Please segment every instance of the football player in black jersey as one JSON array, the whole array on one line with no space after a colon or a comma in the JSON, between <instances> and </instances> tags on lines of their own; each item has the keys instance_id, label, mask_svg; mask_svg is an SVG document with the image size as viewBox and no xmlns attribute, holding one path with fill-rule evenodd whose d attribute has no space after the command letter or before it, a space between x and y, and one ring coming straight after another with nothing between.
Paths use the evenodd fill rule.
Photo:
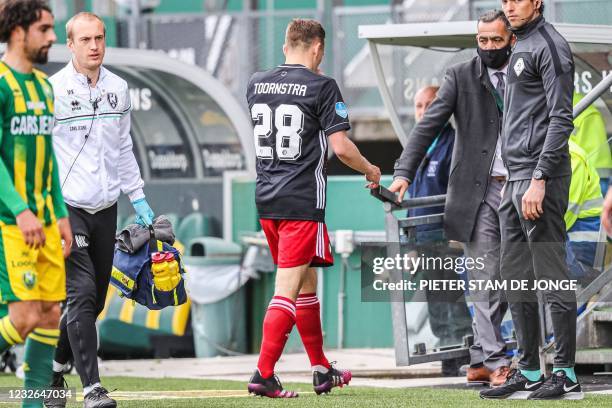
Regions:
<instances>
[{"instance_id":1,"label":"football player in black jersey","mask_svg":"<svg viewBox=\"0 0 612 408\"><path fill-rule=\"evenodd\" d=\"M317 277L315 268L333 265L333 259L325 222L327 149L328 141L336 156L349 167L365 175L370 187L375 188L380 180L380 169L367 161L346 135L350 127L347 109L335 80L318 72L324 53L325 32L319 21L295 19L288 25L283 50L286 57L286 63L267 71L255 73L250 79L247 91L247 99L254 127L254 137L257 159L256 203L262 227L268 241L277 270L275 292L263 321L263 336L260 355L256 370L248 385L249 392L275 398L289 398L297 396L296 392L284 391L274 372L274 367L281 354L292 327L296 324L309 358L313 372L313 384L316 394L327 393L334 387L347 385L352 377L350 371L333 368L324 355L319 306L316 294Z\"/></svg>"}]
</instances>

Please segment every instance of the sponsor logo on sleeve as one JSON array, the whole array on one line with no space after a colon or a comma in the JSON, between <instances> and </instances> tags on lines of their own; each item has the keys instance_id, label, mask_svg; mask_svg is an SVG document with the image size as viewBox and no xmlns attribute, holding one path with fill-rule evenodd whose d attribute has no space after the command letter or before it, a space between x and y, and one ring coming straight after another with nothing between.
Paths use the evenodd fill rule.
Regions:
<instances>
[{"instance_id":1,"label":"sponsor logo on sleeve","mask_svg":"<svg viewBox=\"0 0 612 408\"><path fill-rule=\"evenodd\" d=\"M345 119L348 117L348 112L346 106L343 102L337 102L335 105L335 110L338 116L339 116Z\"/></svg>"}]
</instances>

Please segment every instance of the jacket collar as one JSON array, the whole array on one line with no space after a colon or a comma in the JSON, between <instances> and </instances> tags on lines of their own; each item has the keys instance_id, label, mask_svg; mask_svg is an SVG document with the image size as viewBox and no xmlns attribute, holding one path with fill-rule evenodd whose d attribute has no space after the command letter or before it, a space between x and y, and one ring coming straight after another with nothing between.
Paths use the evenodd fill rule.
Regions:
<instances>
[{"instance_id":1,"label":"jacket collar","mask_svg":"<svg viewBox=\"0 0 612 408\"><path fill-rule=\"evenodd\" d=\"M72 59L68 62L67 67L71 73L73 78L82 85L88 86L87 77L83 74L77 71L75 67ZM106 67L102 66L100 68L100 72L97 84L100 84L105 77L107 73Z\"/></svg>"},{"instance_id":2,"label":"jacket collar","mask_svg":"<svg viewBox=\"0 0 612 408\"><path fill-rule=\"evenodd\" d=\"M537 18L521 27L516 29L511 29L512 32L517 36L518 40L521 40L528 37L539 28L544 25L546 21L542 15L537 17Z\"/></svg>"},{"instance_id":3,"label":"jacket collar","mask_svg":"<svg viewBox=\"0 0 612 408\"><path fill-rule=\"evenodd\" d=\"M492 90L493 86L489 77L487 68L481 58L477 56L476 58L477 62L479 65L479 76L481 84L488 90Z\"/></svg>"}]
</instances>

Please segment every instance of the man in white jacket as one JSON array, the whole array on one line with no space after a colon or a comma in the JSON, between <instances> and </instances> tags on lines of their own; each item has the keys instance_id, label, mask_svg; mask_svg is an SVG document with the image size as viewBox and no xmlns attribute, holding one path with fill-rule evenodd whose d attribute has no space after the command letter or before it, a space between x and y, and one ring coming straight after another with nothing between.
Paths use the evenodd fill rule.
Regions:
<instances>
[{"instance_id":1,"label":"man in white jacket","mask_svg":"<svg viewBox=\"0 0 612 408\"><path fill-rule=\"evenodd\" d=\"M54 363L53 387L64 387L64 380L62 374L71 352L84 389L84 407L116 407L116 402L107 396L108 391L101 386L97 362L97 338L95 320L103 308L111 274L117 221L117 201L121 192L128 195L137 214L137 221L143 225L151 224L154 215L145 199L140 170L133 153L130 132L130 100L127 82L102 66L105 50L105 29L103 21L96 15L89 13L79 13L70 19L66 25L67 43L73 54L72 61L50 79L55 91L55 124L53 135L62 187L74 234L72 253L67 262L67 305L60 325L61 333ZM45 400L46 407L65 407L66 400Z\"/></svg>"}]
</instances>

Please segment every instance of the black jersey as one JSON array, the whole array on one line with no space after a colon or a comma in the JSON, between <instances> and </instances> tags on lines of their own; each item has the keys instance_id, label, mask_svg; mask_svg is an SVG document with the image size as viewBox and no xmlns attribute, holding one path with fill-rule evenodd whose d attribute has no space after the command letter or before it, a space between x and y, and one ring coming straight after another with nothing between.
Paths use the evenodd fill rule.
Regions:
<instances>
[{"instance_id":1,"label":"black jersey","mask_svg":"<svg viewBox=\"0 0 612 408\"><path fill-rule=\"evenodd\" d=\"M303 65L284 64L268 71L255 73L250 79L247 91L247 99L254 127L254 137L257 160L256 204L260 218L324 221L326 200L327 136L339 131L350 129L348 113L339 89L334 79L314 73Z\"/></svg>"}]
</instances>

